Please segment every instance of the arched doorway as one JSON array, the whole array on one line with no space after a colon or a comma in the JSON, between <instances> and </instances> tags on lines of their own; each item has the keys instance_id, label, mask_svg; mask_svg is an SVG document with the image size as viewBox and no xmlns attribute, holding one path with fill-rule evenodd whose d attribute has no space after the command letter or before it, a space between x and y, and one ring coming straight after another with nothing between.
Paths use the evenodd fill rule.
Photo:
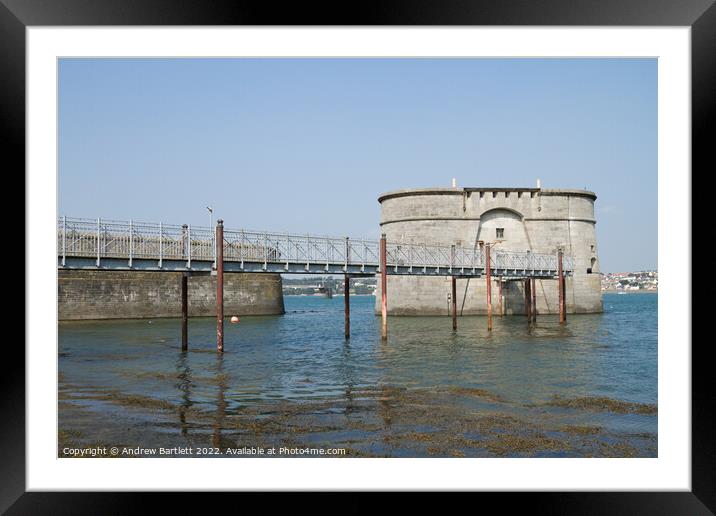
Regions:
<instances>
[{"instance_id":1,"label":"arched doorway","mask_svg":"<svg viewBox=\"0 0 716 516\"><path fill-rule=\"evenodd\" d=\"M511 250L523 252L531 248L526 235L522 215L516 211L504 208L497 208L487 211L482 214L480 218L480 228L478 232L477 240L481 240L492 243L499 243L499 249L504 250Z\"/></svg>"}]
</instances>

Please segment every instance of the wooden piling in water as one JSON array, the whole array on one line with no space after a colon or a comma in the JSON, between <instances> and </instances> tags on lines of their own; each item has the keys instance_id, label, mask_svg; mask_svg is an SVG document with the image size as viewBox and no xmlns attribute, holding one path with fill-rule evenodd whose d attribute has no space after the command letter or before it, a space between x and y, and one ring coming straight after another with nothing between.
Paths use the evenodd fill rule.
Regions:
<instances>
[{"instance_id":1,"label":"wooden piling in water","mask_svg":"<svg viewBox=\"0 0 716 516\"><path fill-rule=\"evenodd\" d=\"M380 240L380 260L381 282L381 338L386 341L387 338L387 258L386 239L386 235L383 233Z\"/></svg>"},{"instance_id":2,"label":"wooden piling in water","mask_svg":"<svg viewBox=\"0 0 716 516\"><path fill-rule=\"evenodd\" d=\"M183 272L181 280L181 348L184 352L188 350L188 274L184 273Z\"/></svg>"},{"instance_id":3,"label":"wooden piling in water","mask_svg":"<svg viewBox=\"0 0 716 516\"><path fill-rule=\"evenodd\" d=\"M487 298L487 321L488 331L492 331L492 307L491 284L491 274L490 251L490 244L486 242L485 247L485 266L486 276Z\"/></svg>"},{"instance_id":4,"label":"wooden piling in water","mask_svg":"<svg viewBox=\"0 0 716 516\"><path fill-rule=\"evenodd\" d=\"M350 305L349 292L350 288L349 283L350 279L348 274L344 274L344 301L345 323L345 338L347 341L350 337Z\"/></svg>"},{"instance_id":5,"label":"wooden piling in water","mask_svg":"<svg viewBox=\"0 0 716 516\"><path fill-rule=\"evenodd\" d=\"M224 349L224 331L223 333L224 319L223 290L223 270L224 266L223 253L223 220L219 219L217 222L216 231L216 297L217 319L217 348L218 352L223 353Z\"/></svg>"},{"instance_id":6,"label":"wooden piling in water","mask_svg":"<svg viewBox=\"0 0 716 516\"><path fill-rule=\"evenodd\" d=\"M559 306L559 320L560 324L564 324L566 321L565 291L565 285L563 273L563 252L560 248L558 251L558 278Z\"/></svg>"},{"instance_id":7,"label":"wooden piling in water","mask_svg":"<svg viewBox=\"0 0 716 516\"><path fill-rule=\"evenodd\" d=\"M536 279L531 277L530 283L531 281L530 289L532 298L531 299L531 308L532 322L536 322L537 318L536 297Z\"/></svg>"},{"instance_id":8,"label":"wooden piling in water","mask_svg":"<svg viewBox=\"0 0 716 516\"><path fill-rule=\"evenodd\" d=\"M525 315L526 313L528 324L531 320L531 292L530 294L531 286L530 280L528 277L524 282L524 293Z\"/></svg>"}]
</instances>

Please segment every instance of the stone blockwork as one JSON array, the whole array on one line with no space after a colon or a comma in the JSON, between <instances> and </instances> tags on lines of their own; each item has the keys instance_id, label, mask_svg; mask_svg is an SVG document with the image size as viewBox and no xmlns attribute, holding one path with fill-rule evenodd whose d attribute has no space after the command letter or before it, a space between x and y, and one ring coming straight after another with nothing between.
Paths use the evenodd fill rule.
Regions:
<instances>
[{"instance_id":1,"label":"stone blockwork","mask_svg":"<svg viewBox=\"0 0 716 516\"><path fill-rule=\"evenodd\" d=\"M474 246L480 241L490 242L498 249L524 252L555 253L560 247L575 259L575 274L566 281L567 311L571 313L602 312L602 306L594 212L595 193L584 190L565 190L529 188L434 188L403 190L382 195L379 199L381 206L381 227L389 242L421 243L443 245ZM388 276L388 312L394 315L448 315L448 295L451 290L449 277L422 277ZM458 311L464 314L486 314L486 287L484 278L457 279L457 295ZM557 281L537 280L537 313L558 313ZM524 313L524 282L508 282L504 289L506 314ZM496 314L498 300L497 283L492 287L493 305ZM380 311L380 284L376 296L376 312Z\"/></svg>"},{"instance_id":2,"label":"stone blockwork","mask_svg":"<svg viewBox=\"0 0 716 516\"><path fill-rule=\"evenodd\" d=\"M181 273L160 272L79 271L59 270L58 275L58 320L73 320L178 317L181 313ZM226 315L260 315L284 313L281 276L276 274L224 273L224 310ZM212 276L195 276L188 279L188 307L190 316L213 316L216 312L216 278Z\"/></svg>"}]
</instances>

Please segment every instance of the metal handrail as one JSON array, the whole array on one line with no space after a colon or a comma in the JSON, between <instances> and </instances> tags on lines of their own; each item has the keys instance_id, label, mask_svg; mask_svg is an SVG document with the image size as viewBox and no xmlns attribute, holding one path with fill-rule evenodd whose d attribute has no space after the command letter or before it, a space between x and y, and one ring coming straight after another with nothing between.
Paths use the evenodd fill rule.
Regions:
<instances>
[{"instance_id":1,"label":"metal handrail","mask_svg":"<svg viewBox=\"0 0 716 516\"><path fill-rule=\"evenodd\" d=\"M160 223L59 217L57 228L58 257L64 261L69 257L95 257L98 264L102 258L118 258L130 260L151 259L160 262L167 260L185 260L191 267L191 261L215 261L214 228ZM318 264L328 268L331 264L346 267L350 264L375 267L379 265L379 240L328 237L274 232L224 229L224 262L251 262L265 264L302 264L308 267ZM406 243L386 242L387 267L409 267L411 271L472 270L485 267L485 255L481 248ZM491 255L492 269L523 270L557 270L557 255L526 252L518 252L493 249ZM574 269L574 259L564 255L563 268L567 273Z\"/></svg>"}]
</instances>

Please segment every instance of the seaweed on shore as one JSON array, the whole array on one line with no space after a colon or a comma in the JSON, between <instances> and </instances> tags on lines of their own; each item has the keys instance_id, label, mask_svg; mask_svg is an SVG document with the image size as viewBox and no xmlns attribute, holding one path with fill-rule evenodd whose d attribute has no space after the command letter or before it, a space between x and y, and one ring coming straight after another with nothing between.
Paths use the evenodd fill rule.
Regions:
<instances>
[{"instance_id":1,"label":"seaweed on shore","mask_svg":"<svg viewBox=\"0 0 716 516\"><path fill-rule=\"evenodd\" d=\"M466 387L452 386L447 389L448 392L452 394L464 396L468 396L482 398L497 403L505 403L506 401L503 397L485 389Z\"/></svg>"},{"instance_id":2,"label":"seaweed on shore","mask_svg":"<svg viewBox=\"0 0 716 516\"><path fill-rule=\"evenodd\" d=\"M603 397L588 397L566 398L559 396L554 396L552 400L543 405L551 406L587 410L601 412L610 412L622 414L638 414L653 415L657 414L658 408L656 404L647 404L630 402Z\"/></svg>"},{"instance_id":3,"label":"seaweed on shore","mask_svg":"<svg viewBox=\"0 0 716 516\"><path fill-rule=\"evenodd\" d=\"M583 436L589 436L601 434L603 432L603 428L598 426L578 425L566 425L568 426L559 427L557 430L561 432Z\"/></svg>"},{"instance_id":4,"label":"seaweed on shore","mask_svg":"<svg viewBox=\"0 0 716 516\"><path fill-rule=\"evenodd\" d=\"M160 442L167 438L167 430L173 428L181 430L171 443L201 443L211 439L215 446L289 444L300 446L330 446L350 448L349 456L438 456L447 457L478 456L569 456L626 457L655 455L654 435L613 434L598 426L569 424L547 411L514 405L485 408L478 405L449 402L446 396L454 395L504 401L489 391L464 387L425 389L410 389L381 386L362 390L359 400L341 398L303 401L274 400L259 404L230 408L224 402L212 410L181 406L162 399L112 391L98 391L75 398L64 393L60 395L64 416L59 441L81 443L93 434L94 421L104 429L103 438L107 435L107 427L117 426L111 432L120 440L126 440L129 422L133 422L142 409L159 417L152 423L157 430L143 429L142 434ZM621 413L655 413L655 407L602 398L580 398L568 399L556 397L547 404L589 410L609 410ZM133 409L125 420L121 412L116 420L100 422L95 413L70 402L74 399L94 399Z\"/></svg>"},{"instance_id":5,"label":"seaweed on shore","mask_svg":"<svg viewBox=\"0 0 716 516\"><path fill-rule=\"evenodd\" d=\"M517 453L531 453L537 451L568 451L571 447L568 442L547 437L541 433L533 433L535 434L521 435L510 434L498 435L484 442L484 447L492 453L501 456Z\"/></svg>"}]
</instances>

